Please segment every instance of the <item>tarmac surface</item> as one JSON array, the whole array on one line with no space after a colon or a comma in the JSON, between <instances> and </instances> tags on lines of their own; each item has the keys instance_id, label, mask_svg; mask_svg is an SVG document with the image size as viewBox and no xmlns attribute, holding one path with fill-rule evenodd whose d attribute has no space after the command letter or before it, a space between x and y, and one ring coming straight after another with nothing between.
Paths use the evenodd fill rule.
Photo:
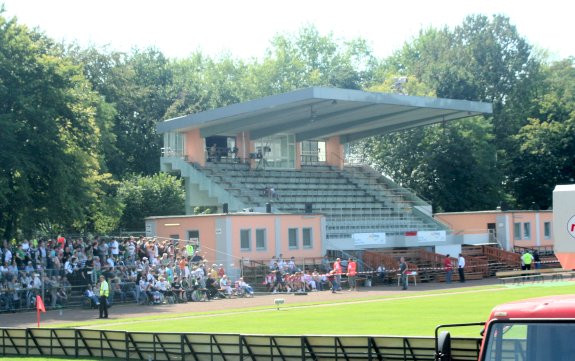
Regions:
<instances>
[{"instance_id":1,"label":"tarmac surface","mask_svg":"<svg viewBox=\"0 0 575 361\"><path fill-rule=\"evenodd\" d=\"M447 289L459 289L463 291L467 288L489 285L498 285L499 281L495 278L487 278L480 280L471 280L464 283L454 282L450 284L440 283L418 283L415 287L411 282L407 291L403 291L395 284L370 287L360 287L355 293L345 290L335 293L329 291L309 292L305 295L298 295L291 293L258 293L252 298L238 298L215 300L207 302L192 302L177 304L147 305L138 305L133 303L119 304L115 305L109 309L109 318L105 321L120 320L126 318L143 317L147 316L173 314L175 318L181 313L203 312L238 309L262 306L274 306L276 298L283 298L286 305L293 303L310 303L334 300L346 300L361 299L405 293L416 295L420 292ZM91 320L98 321L98 309L65 308L61 310L50 310L45 313L41 313L41 327L57 328L59 324L71 323ZM26 312L6 313L0 313L0 327L13 328L37 328L37 312Z\"/></svg>"}]
</instances>

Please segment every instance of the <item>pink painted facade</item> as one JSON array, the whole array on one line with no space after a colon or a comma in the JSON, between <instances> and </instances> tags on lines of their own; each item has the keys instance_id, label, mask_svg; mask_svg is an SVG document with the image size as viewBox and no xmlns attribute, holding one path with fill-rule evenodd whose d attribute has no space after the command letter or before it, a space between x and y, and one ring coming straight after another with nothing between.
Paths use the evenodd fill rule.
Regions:
<instances>
[{"instance_id":1,"label":"pink painted facade","mask_svg":"<svg viewBox=\"0 0 575 361\"><path fill-rule=\"evenodd\" d=\"M284 258L294 257L299 258L321 258L325 252L323 248L324 230L324 216L315 214L279 214L257 213L232 213L207 215L152 217L146 218L146 236L187 240L198 237L201 255L210 262L226 264L226 267L237 268L241 259L258 260L268 260L282 253ZM290 233L292 237L290 243Z\"/></svg>"},{"instance_id":2,"label":"pink painted facade","mask_svg":"<svg viewBox=\"0 0 575 361\"><path fill-rule=\"evenodd\" d=\"M434 217L451 228L454 234L463 236L463 243L474 244L497 242L506 250L512 250L514 246L525 247L554 246L553 230L553 211L480 211L477 212L436 213Z\"/></svg>"}]
</instances>

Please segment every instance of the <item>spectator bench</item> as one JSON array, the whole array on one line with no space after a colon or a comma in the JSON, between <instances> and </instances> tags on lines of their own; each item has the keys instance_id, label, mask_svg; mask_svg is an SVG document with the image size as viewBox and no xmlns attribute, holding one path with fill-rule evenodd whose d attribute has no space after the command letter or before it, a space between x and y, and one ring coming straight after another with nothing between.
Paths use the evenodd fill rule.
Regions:
<instances>
[{"instance_id":1,"label":"spectator bench","mask_svg":"<svg viewBox=\"0 0 575 361\"><path fill-rule=\"evenodd\" d=\"M464 276L466 281L471 280L480 280L484 278L484 276L482 272L465 272ZM436 278L437 282L445 282L446 280L446 276L445 271L441 273L437 274ZM459 275L456 268L454 270L451 277L452 282L456 282L459 281Z\"/></svg>"},{"instance_id":2,"label":"spectator bench","mask_svg":"<svg viewBox=\"0 0 575 361\"><path fill-rule=\"evenodd\" d=\"M507 281L513 281L513 283L523 283L526 281L538 282L536 281L544 282L546 277L552 281L557 280L562 280L566 277L573 279L575 276L575 271L558 268L549 268L547 269L516 270L512 271L500 271L496 273L496 277L503 283Z\"/></svg>"}]
</instances>

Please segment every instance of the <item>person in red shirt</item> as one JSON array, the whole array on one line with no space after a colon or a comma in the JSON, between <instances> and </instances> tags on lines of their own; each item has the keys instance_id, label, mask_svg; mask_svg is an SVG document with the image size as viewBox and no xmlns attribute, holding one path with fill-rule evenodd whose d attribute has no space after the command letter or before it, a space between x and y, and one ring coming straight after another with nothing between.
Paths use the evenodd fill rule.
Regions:
<instances>
[{"instance_id":1,"label":"person in red shirt","mask_svg":"<svg viewBox=\"0 0 575 361\"><path fill-rule=\"evenodd\" d=\"M357 291L357 285L356 287L357 279L356 281L357 275L357 264L353 258L350 258L348 262L347 270L347 274L349 286L349 291Z\"/></svg>"},{"instance_id":2,"label":"person in red shirt","mask_svg":"<svg viewBox=\"0 0 575 361\"><path fill-rule=\"evenodd\" d=\"M451 279L453 270L453 267L451 259L449 254L447 254L445 258L443 263L444 265L444 269L446 273L446 283L449 284L451 283Z\"/></svg>"},{"instance_id":3,"label":"person in red shirt","mask_svg":"<svg viewBox=\"0 0 575 361\"><path fill-rule=\"evenodd\" d=\"M334 286L332 291L341 291L341 279L342 269L341 262L340 258L337 258L335 262L334 261L333 271L335 279Z\"/></svg>"}]
</instances>

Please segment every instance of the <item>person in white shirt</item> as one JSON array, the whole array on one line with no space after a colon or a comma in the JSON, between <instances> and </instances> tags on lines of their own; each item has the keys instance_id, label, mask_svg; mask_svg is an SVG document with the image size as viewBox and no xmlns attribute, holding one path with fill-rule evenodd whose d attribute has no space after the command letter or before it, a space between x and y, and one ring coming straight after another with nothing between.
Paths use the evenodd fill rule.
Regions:
<instances>
[{"instance_id":1,"label":"person in white shirt","mask_svg":"<svg viewBox=\"0 0 575 361\"><path fill-rule=\"evenodd\" d=\"M464 268L465 266L465 259L461 253L459 254L458 263L458 269L459 279L461 283L465 282Z\"/></svg>"},{"instance_id":2,"label":"person in white shirt","mask_svg":"<svg viewBox=\"0 0 575 361\"><path fill-rule=\"evenodd\" d=\"M238 283L238 287L244 291L247 295L253 296L253 294L254 292L252 287L244 281L243 277L240 277Z\"/></svg>"},{"instance_id":3,"label":"person in white shirt","mask_svg":"<svg viewBox=\"0 0 575 361\"><path fill-rule=\"evenodd\" d=\"M119 255L119 244L117 240L115 239L110 243L110 247L111 255L116 259L117 259Z\"/></svg>"},{"instance_id":4,"label":"person in white shirt","mask_svg":"<svg viewBox=\"0 0 575 361\"><path fill-rule=\"evenodd\" d=\"M223 275L219 282L220 284L220 289L224 292L225 292L228 297L231 296L232 292L232 288L227 276L228 275Z\"/></svg>"}]
</instances>

